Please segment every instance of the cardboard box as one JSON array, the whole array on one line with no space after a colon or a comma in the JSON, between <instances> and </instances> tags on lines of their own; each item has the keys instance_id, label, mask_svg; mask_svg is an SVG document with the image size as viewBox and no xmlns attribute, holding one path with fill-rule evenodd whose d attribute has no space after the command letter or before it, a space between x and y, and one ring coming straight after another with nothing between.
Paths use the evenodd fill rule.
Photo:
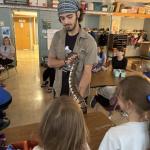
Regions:
<instances>
[{"instance_id":1,"label":"cardboard box","mask_svg":"<svg viewBox=\"0 0 150 150\"><path fill-rule=\"evenodd\" d=\"M115 2L113 3L114 7L114 11L116 12L120 12L121 3L119 2Z\"/></svg>"},{"instance_id":2,"label":"cardboard box","mask_svg":"<svg viewBox=\"0 0 150 150\"><path fill-rule=\"evenodd\" d=\"M128 9L121 9L121 13L128 13Z\"/></svg>"},{"instance_id":3,"label":"cardboard box","mask_svg":"<svg viewBox=\"0 0 150 150\"><path fill-rule=\"evenodd\" d=\"M146 8L146 14L150 14L150 8Z\"/></svg>"},{"instance_id":4,"label":"cardboard box","mask_svg":"<svg viewBox=\"0 0 150 150\"><path fill-rule=\"evenodd\" d=\"M139 7L138 12L140 14L145 14L146 10L145 7Z\"/></svg>"},{"instance_id":5,"label":"cardboard box","mask_svg":"<svg viewBox=\"0 0 150 150\"><path fill-rule=\"evenodd\" d=\"M51 8L57 8L58 6L58 4L52 3L51 6Z\"/></svg>"},{"instance_id":6,"label":"cardboard box","mask_svg":"<svg viewBox=\"0 0 150 150\"><path fill-rule=\"evenodd\" d=\"M132 14L138 13L138 7L131 7L133 8L128 9L128 13L134 13Z\"/></svg>"},{"instance_id":7,"label":"cardboard box","mask_svg":"<svg viewBox=\"0 0 150 150\"><path fill-rule=\"evenodd\" d=\"M38 6L38 0L29 0L29 6Z\"/></svg>"},{"instance_id":8,"label":"cardboard box","mask_svg":"<svg viewBox=\"0 0 150 150\"><path fill-rule=\"evenodd\" d=\"M38 6L43 7L47 7L48 6L47 1L48 0L38 0Z\"/></svg>"},{"instance_id":9,"label":"cardboard box","mask_svg":"<svg viewBox=\"0 0 150 150\"><path fill-rule=\"evenodd\" d=\"M58 6L59 1L57 0L52 0L50 6L52 8L57 8Z\"/></svg>"}]
</instances>

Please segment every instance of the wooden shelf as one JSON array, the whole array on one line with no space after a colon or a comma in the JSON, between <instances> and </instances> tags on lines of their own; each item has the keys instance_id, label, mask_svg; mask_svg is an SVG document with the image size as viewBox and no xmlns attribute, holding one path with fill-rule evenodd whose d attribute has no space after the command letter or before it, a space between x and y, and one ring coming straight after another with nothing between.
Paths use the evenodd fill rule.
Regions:
<instances>
[{"instance_id":1,"label":"wooden shelf","mask_svg":"<svg viewBox=\"0 0 150 150\"><path fill-rule=\"evenodd\" d=\"M0 8L6 8L17 9L21 9L34 10L45 10L49 11L47 10L52 11L57 11L57 9L53 8L44 7L34 6L30 6L16 5L10 5L0 4Z\"/></svg>"},{"instance_id":2,"label":"wooden shelf","mask_svg":"<svg viewBox=\"0 0 150 150\"><path fill-rule=\"evenodd\" d=\"M118 2L124 2L137 3L149 3L150 1L150 0L118 0Z\"/></svg>"},{"instance_id":3,"label":"wooden shelf","mask_svg":"<svg viewBox=\"0 0 150 150\"><path fill-rule=\"evenodd\" d=\"M150 14L139 14L125 13L114 13L116 12L112 13L112 16L117 16L128 17L132 17L135 18L133 17L138 18L150 18Z\"/></svg>"},{"instance_id":4,"label":"wooden shelf","mask_svg":"<svg viewBox=\"0 0 150 150\"><path fill-rule=\"evenodd\" d=\"M140 18L150 18L150 14L140 14L126 13L121 13L111 12L113 13L108 12L96 11L86 11L85 14L90 15L100 15L98 16L102 15L115 16L127 17Z\"/></svg>"},{"instance_id":5,"label":"wooden shelf","mask_svg":"<svg viewBox=\"0 0 150 150\"><path fill-rule=\"evenodd\" d=\"M92 15L110 15L112 14L108 12L96 11L86 11L85 14Z\"/></svg>"},{"instance_id":6,"label":"wooden shelf","mask_svg":"<svg viewBox=\"0 0 150 150\"><path fill-rule=\"evenodd\" d=\"M150 18L150 14L137 14L125 13L121 13L111 12L113 13L109 12L95 11L86 11L85 14L90 15L95 15L102 16L100 15L115 16L129 17L138 18ZM36 10L46 10L53 11L57 11L57 9L53 8L37 7L28 6L12 5L8 5L0 4L0 8L8 8L17 9L21 9Z\"/></svg>"}]
</instances>

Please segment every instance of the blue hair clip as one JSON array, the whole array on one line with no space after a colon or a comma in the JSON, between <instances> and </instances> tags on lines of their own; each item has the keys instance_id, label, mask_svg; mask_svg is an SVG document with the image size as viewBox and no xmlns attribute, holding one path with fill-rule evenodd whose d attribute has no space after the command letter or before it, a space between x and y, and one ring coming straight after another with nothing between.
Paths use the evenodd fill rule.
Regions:
<instances>
[{"instance_id":1,"label":"blue hair clip","mask_svg":"<svg viewBox=\"0 0 150 150\"><path fill-rule=\"evenodd\" d=\"M147 96L147 100L150 104L150 95Z\"/></svg>"}]
</instances>

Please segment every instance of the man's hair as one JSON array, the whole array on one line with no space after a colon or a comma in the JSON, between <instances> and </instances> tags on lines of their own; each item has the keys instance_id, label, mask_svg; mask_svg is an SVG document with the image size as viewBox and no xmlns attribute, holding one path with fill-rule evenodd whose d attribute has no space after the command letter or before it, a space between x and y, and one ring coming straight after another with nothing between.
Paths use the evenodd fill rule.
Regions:
<instances>
[{"instance_id":1,"label":"man's hair","mask_svg":"<svg viewBox=\"0 0 150 150\"><path fill-rule=\"evenodd\" d=\"M81 150L85 149L83 147L87 141L87 130L84 119L83 114L79 106L72 98L73 97L65 96L61 96L61 97L54 99L50 105L43 118L41 123L40 132L40 137L44 150Z\"/></svg>"},{"instance_id":2,"label":"man's hair","mask_svg":"<svg viewBox=\"0 0 150 150\"><path fill-rule=\"evenodd\" d=\"M125 52L125 48L123 47L117 47L117 50L120 52Z\"/></svg>"},{"instance_id":3,"label":"man's hair","mask_svg":"<svg viewBox=\"0 0 150 150\"><path fill-rule=\"evenodd\" d=\"M80 11L80 15L78 19L79 24L83 19L85 13L84 13L82 8L80 8L79 11Z\"/></svg>"}]
</instances>

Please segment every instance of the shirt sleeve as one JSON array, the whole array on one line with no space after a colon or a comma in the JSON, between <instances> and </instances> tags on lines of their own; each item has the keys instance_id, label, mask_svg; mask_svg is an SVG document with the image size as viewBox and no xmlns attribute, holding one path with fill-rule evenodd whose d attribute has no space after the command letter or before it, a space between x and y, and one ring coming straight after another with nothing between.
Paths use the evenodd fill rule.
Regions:
<instances>
[{"instance_id":1,"label":"shirt sleeve","mask_svg":"<svg viewBox=\"0 0 150 150\"><path fill-rule=\"evenodd\" d=\"M57 31L54 35L54 38L53 36L52 40L48 53L48 55L55 57L56 57L56 48L55 50L56 44L55 46L57 35L56 36Z\"/></svg>"},{"instance_id":2,"label":"shirt sleeve","mask_svg":"<svg viewBox=\"0 0 150 150\"><path fill-rule=\"evenodd\" d=\"M97 47L96 43L94 39L92 39L91 42L90 41L87 48L87 52L88 52L86 56L84 64L86 65L91 64L92 65L98 63L97 54Z\"/></svg>"},{"instance_id":3,"label":"shirt sleeve","mask_svg":"<svg viewBox=\"0 0 150 150\"><path fill-rule=\"evenodd\" d=\"M97 150L118 150L119 148L116 138L111 134L111 130L109 130L105 135L101 143L100 144L99 149Z\"/></svg>"}]
</instances>

